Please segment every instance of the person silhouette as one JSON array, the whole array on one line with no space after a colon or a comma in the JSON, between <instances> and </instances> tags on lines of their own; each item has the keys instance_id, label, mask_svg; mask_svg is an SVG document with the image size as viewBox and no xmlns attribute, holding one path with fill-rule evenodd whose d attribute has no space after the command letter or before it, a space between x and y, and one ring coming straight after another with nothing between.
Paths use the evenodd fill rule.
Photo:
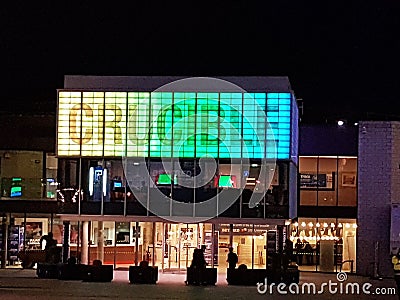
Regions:
<instances>
[{"instance_id":1,"label":"person silhouette","mask_svg":"<svg viewBox=\"0 0 400 300\"><path fill-rule=\"evenodd\" d=\"M56 256L57 245L57 241L53 238L53 234L54 233L50 232L46 235L43 235L40 240L41 247L43 248L43 247L42 243L45 242L45 247L44 249L46 257L46 262L50 263L54 263L59 262L56 260L58 260Z\"/></svg>"},{"instance_id":2,"label":"person silhouette","mask_svg":"<svg viewBox=\"0 0 400 300\"><path fill-rule=\"evenodd\" d=\"M295 246L297 259L297 263L298 265L302 265L303 257L303 249L304 245L300 239L301 238L298 238L296 243Z\"/></svg>"},{"instance_id":3,"label":"person silhouette","mask_svg":"<svg viewBox=\"0 0 400 300\"><path fill-rule=\"evenodd\" d=\"M229 247L229 251L227 256L228 268L229 269L235 269L238 262L238 258L237 254L233 252L233 247Z\"/></svg>"},{"instance_id":4,"label":"person silhouette","mask_svg":"<svg viewBox=\"0 0 400 300\"><path fill-rule=\"evenodd\" d=\"M205 245L204 245L200 248L198 248L194 249L192 262L191 266L194 272L194 278L193 283L198 285L200 284L204 284L204 279L206 266L207 264L204 257Z\"/></svg>"}]
</instances>

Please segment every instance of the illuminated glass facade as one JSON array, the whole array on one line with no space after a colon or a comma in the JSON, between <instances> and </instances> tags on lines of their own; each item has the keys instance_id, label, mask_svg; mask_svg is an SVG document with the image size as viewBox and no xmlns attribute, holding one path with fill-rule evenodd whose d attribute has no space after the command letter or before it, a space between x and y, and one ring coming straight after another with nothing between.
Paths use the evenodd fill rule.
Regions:
<instances>
[{"instance_id":1,"label":"illuminated glass facade","mask_svg":"<svg viewBox=\"0 0 400 300\"><path fill-rule=\"evenodd\" d=\"M293 146L297 141L297 107L292 93L223 93L137 92L111 92L71 91L61 90L59 94L57 152L58 156L95 157L150 157L197 158L205 156L216 158L292 159L297 160L297 146Z\"/></svg>"},{"instance_id":2,"label":"illuminated glass facade","mask_svg":"<svg viewBox=\"0 0 400 300\"><path fill-rule=\"evenodd\" d=\"M216 196L218 205L208 208L216 217L239 218L278 219L282 222L286 219L296 217L297 187L298 110L296 100L287 78L263 77L258 78L248 77L223 78L247 90L194 91L190 89L158 90L158 87L181 78L147 77L107 77L67 76L64 89L58 91L57 151L60 167L58 180L64 195L63 213L83 215L164 216L204 216L199 205ZM222 192L234 203L221 213ZM180 203L194 203L193 210L182 212ZM273 161L274 166L263 171L263 167ZM154 211L164 206L166 215ZM251 199L255 194L258 198L254 208Z\"/></svg>"}]
</instances>

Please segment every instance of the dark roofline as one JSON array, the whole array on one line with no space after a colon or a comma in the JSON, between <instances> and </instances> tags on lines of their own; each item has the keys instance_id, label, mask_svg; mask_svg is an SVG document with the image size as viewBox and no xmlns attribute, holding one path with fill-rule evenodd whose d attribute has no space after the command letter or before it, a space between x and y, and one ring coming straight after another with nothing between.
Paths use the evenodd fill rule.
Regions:
<instances>
[{"instance_id":1,"label":"dark roofline","mask_svg":"<svg viewBox=\"0 0 400 300\"><path fill-rule=\"evenodd\" d=\"M165 85L178 80L193 78L189 76L106 76L84 75L64 75L64 89L89 90L95 90L104 91L108 90L141 91L153 91ZM272 91L285 92L292 92L291 86L287 76L218 76L214 77L201 77L205 79L220 79L234 84L247 91L258 92ZM211 86L209 91L216 89Z\"/></svg>"}]
</instances>

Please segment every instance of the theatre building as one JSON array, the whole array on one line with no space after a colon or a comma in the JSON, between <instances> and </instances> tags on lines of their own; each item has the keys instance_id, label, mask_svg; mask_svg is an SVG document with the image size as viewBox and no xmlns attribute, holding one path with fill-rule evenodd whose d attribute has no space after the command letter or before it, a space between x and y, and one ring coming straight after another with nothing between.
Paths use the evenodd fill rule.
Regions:
<instances>
[{"instance_id":1,"label":"theatre building","mask_svg":"<svg viewBox=\"0 0 400 300\"><path fill-rule=\"evenodd\" d=\"M239 257L239 264L245 264L250 268L266 268L269 254L281 250L292 218L296 218L298 159L298 111L295 97L287 77L229 77L216 79L202 78L196 82L179 77L123 77L65 76L64 88L58 90L57 135L58 178L60 210L56 218L64 227L58 242L63 242L64 256L77 255L84 264L99 258L105 264L113 264L115 268L136 264L145 259L165 271L186 269L192 260L193 249L205 245L207 263L225 270L228 248L231 244ZM169 85L181 81L178 85Z\"/></svg>"}]
</instances>

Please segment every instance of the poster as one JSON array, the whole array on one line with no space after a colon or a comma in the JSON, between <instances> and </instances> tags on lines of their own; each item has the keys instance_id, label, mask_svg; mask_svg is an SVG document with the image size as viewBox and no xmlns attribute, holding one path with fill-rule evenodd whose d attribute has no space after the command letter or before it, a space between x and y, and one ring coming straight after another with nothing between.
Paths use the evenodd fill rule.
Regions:
<instances>
[{"instance_id":1,"label":"poster","mask_svg":"<svg viewBox=\"0 0 400 300\"><path fill-rule=\"evenodd\" d=\"M26 227L25 235L26 245L26 249L41 249L40 240L40 239L43 234L43 223L41 222L26 222L26 224L25 229ZM24 227L24 225L22 222L22 227Z\"/></svg>"},{"instance_id":2,"label":"poster","mask_svg":"<svg viewBox=\"0 0 400 300\"><path fill-rule=\"evenodd\" d=\"M300 176L300 188L303 189L326 189L333 190L334 188L333 182L334 174L335 173L327 174L319 174L305 173L301 173Z\"/></svg>"}]
</instances>

